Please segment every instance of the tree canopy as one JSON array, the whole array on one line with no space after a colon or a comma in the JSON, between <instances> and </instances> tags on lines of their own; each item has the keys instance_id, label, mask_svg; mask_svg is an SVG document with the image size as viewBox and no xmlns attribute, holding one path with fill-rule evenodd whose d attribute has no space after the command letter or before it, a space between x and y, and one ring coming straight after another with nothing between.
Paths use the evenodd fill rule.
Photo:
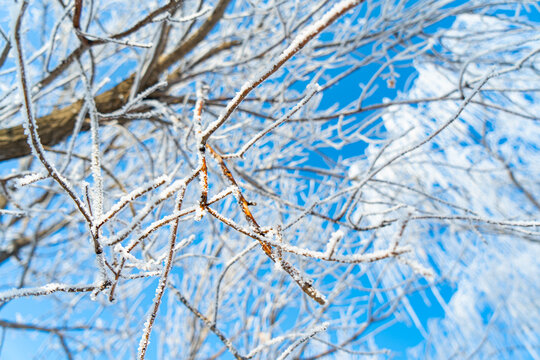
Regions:
<instances>
[{"instance_id":1,"label":"tree canopy","mask_svg":"<svg viewBox=\"0 0 540 360\"><path fill-rule=\"evenodd\" d=\"M5 356L61 358L259 359L432 358L540 358L539 255L540 145L540 8L537 1L357 0L326 1L232 0L105 1L101 0L22 0L10 3L0 23L0 323Z\"/></svg>"}]
</instances>

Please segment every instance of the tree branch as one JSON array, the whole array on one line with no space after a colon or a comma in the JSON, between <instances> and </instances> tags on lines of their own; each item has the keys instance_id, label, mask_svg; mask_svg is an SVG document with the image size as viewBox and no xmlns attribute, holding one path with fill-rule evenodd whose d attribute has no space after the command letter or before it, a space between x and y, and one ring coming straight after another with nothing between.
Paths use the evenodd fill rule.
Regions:
<instances>
[{"instance_id":1,"label":"tree branch","mask_svg":"<svg viewBox=\"0 0 540 360\"><path fill-rule=\"evenodd\" d=\"M46 146L54 146L70 135L73 130L76 118L83 104L83 100L79 100L64 108L54 111L50 114L36 119L39 134L42 144ZM169 54L161 57L152 72L151 81L156 80L163 71L183 57L197 46L209 33L222 17L230 0L221 0L210 16L196 32ZM0 161L8 160L22 157L30 154L30 150L24 130L22 125L12 127L0 130ZM107 113L115 111L122 107L127 101L135 78L133 74L113 88L99 95L95 99L96 107L100 113ZM80 56L85 48L81 47L81 51L73 53L75 58ZM87 123L82 130L89 130Z\"/></svg>"}]
</instances>

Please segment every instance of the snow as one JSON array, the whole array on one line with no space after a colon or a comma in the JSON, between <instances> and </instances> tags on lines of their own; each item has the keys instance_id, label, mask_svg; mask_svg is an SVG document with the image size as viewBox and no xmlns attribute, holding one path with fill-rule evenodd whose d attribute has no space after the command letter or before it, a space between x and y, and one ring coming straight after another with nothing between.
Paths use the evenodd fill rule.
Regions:
<instances>
[{"instance_id":1,"label":"snow","mask_svg":"<svg viewBox=\"0 0 540 360\"><path fill-rule=\"evenodd\" d=\"M200 205L195 207L195 210L196 208L194 220L196 221L200 221L203 217L206 212L206 210L203 206Z\"/></svg>"},{"instance_id":2,"label":"snow","mask_svg":"<svg viewBox=\"0 0 540 360\"><path fill-rule=\"evenodd\" d=\"M375 250L371 252L362 254L342 255L333 255L330 261L334 261L344 263L367 263L391 257L414 251L412 247L408 245L405 246L400 246L384 250ZM317 259L327 260L327 251L323 252L311 250L305 248L283 243L268 239L264 239L271 245L281 248L283 251Z\"/></svg>"},{"instance_id":3,"label":"snow","mask_svg":"<svg viewBox=\"0 0 540 360\"><path fill-rule=\"evenodd\" d=\"M326 257L330 259L334 252L339 241L345 236L344 232L340 229L332 233L327 245L325 253L324 253Z\"/></svg>"},{"instance_id":4,"label":"snow","mask_svg":"<svg viewBox=\"0 0 540 360\"><path fill-rule=\"evenodd\" d=\"M35 182L46 178L47 176L41 173L33 173L25 176L21 178L17 179L16 183L18 187L22 187L31 184Z\"/></svg>"},{"instance_id":5,"label":"snow","mask_svg":"<svg viewBox=\"0 0 540 360\"><path fill-rule=\"evenodd\" d=\"M122 196L116 204L112 206L110 210L105 214L102 217L99 221L99 223L103 223L105 220L110 218L128 204L140 196L150 191L155 189L164 184L169 183L172 179L167 175L165 174L155 179L149 184L143 185L133 190L128 194Z\"/></svg>"},{"instance_id":6,"label":"snow","mask_svg":"<svg viewBox=\"0 0 540 360\"><path fill-rule=\"evenodd\" d=\"M84 288L91 288L96 286L94 285L71 285L60 283L50 283L45 285L37 287L27 288L20 288L7 290L0 292L0 302L6 302L16 298L31 296L47 295L58 291L63 292L67 292L73 290L74 292L81 291L77 289Z\"/></svg>"},{"instance_id":7,"label":"snow","mask_svg":"<svg viewBox=\"0 0 540 360\"><path fill-rule=\"evenodd\" d=\"M202 137L204 142L225 122L248 94L280 68L283 64L306 45L309 41L320 33L324 29L335 21L339 16L362 2L362 0L344 0L335 5L321 18L312 24L307 26L296 36L288 47L282 52L280 56L276 59L263 71L251 80L245 82L217 119L209 125ZM315 87L316 92L319 88Z\"/></svg>"}]
</instances>

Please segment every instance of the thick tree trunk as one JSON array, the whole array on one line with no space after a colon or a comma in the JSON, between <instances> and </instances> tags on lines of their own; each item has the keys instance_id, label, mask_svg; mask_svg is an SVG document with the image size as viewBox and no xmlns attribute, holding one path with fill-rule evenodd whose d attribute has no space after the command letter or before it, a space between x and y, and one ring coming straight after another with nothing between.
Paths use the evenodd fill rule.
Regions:
<instances>
[{"instance_id":1,"label":"thick tree trunk","mask_svg":"<svg viewBox=\"0 0 540 360\"><path fill-rule=\"evenodd\" d=\"M72 133L77 116L83 104L83 100L79 100L74 103L64 108L56 110L50 114L37 119L38 131L42 144L46 146L52 146L57 144L63 140ZM31 154L31 152L23 126L21 125L0 130L0 161L18 158ZM129 77L111 89L99 95L95 98L96 106L99 112L108 113L117 110L123 106L128 98L131 87L133 83L133 77ZM83 125L86 131L87 125Z\"/></svg>"}]
</instances>

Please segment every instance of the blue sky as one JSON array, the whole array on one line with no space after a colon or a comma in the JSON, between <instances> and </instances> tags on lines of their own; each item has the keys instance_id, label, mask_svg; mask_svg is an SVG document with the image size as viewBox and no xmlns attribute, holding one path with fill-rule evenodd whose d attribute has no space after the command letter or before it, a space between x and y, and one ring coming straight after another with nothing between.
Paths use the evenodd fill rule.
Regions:
<instances>
[{"instance_id":1,"label":"blue sky","mask_svg":"<svg viewBox=\"0 0 540 360\"><path fill-rule=\"evenodd\" d=\"M395 351L395 359L406 359L405 350L420 343L423 339L421 332L411 321L390 325L387 329L375 336L375 340L379 346ZM3 358L9 359L30 358L32 354L36 354L36 350L41 342L47 337L57 341L54 337L28 331L17 331L9 330L4 338L2 353ZM342 106L348 104L356 99L361 84L370 80L366 76L369 72L365 68L344 79L339 89L351 89L351 91L334 90L330 89L325 94L320 106L326 108L336 103ZM431 292L427 291L424 298L419 294L412 294L408 299L424 329L427 329L427 325L430 320L444 317L444 312ZM38 318L50 300L44 299L38 302L33 299L24 299L11 302L0 310L0 317L4 319L15 319L18 312L30 318ZM394 89L388 88L384 80L378 80L379 90L369 98L369 102L378 103L384 98L395 98L402 91L406 91L407 78L414 76L414 70L409 66L405 66L395 69L399 75ZM340 150L327 149L327 155L335 159L352 157L360 155L364 150L365 144L357 143L346 145ZM449 284L440 284L438 288L445 301L451 297L455 289ZM153 296L156 281L150 282L147 299L149 302ZM128 68L120 67L114 77L123 78ZM437 26L447 27L451 26L451 20L446 20ZM314 156L311 160L315 165L319 165L322 160ZM533 11L529 14L531 19L538 19L538 12ZM154 347L150 346L149 359L153 356ZM363 115L359 115L359 122Z\"/></svg>"},{"instance_id":2,"label":"blue sky","mask_svg":"<svg viewBox=\"0 0 540 360\"><path fill-rule=\"evenodd\" d=\"M323 110L337 103L341 107L347 105L356 100L363 84L367 83L370 79L370 75L377 70L378 66L373 64L367 67L363 67L344 79L336 86L324 92L320 106ZM2 357L8 359L30 358L38 353L39 346L44 340L58 342L58 339L54 336L40 332L8 330L5 335L2 350ZM375 337L377 344L385 348L396 351L398 358L404 358L404 352L406 348L418 344L422 339L421 334L412 323L399 322L390 326ZM0 310L0 317L10 320L15 320L19 313L28 319L39 319L41 314L45 313L49 299L44 298L37 302L33 299L23 299L10 302ZM385 80L377 79L374 85L379 88L374 94L368 97L364 105L382 102L383 98L394 98L402 91L406 91L405 86L409 77L414 76L414 69L405 63L401 63L395 70L398 75L395 88L389 88ZM444 316L443 312L435 299L427 296L432 305L426 305L423 298L419 295L412 295L409 300L416 311L421 322L425 325L429 319ZM366 145L362 143L347 144L340 150L329 148L324 149L326 155L334 159L355 157L362 154ZM132 64L126 62L115 71L111 78L111 82L103 88L105 90L113 86L117 80L123 79L132 69ZM146 300L149 305L154 293L156 280L149 284ZM328 70L329 77L339 74L343 69ZM321 165L321 158L311 157L312 165ZM155 347L149 346L149 359L155 357ZM443 294L447 296L451 294L448 287L444 287ZM446 20L439 26L450 26L452 21ZM366 115L360 114L357 121L360 121ZM151 340L156 341L155 333ZM5 166L10 164L1 164L0 166ZM5 24L4 29L9 28Z\"/></svg>"}]
</instances>

